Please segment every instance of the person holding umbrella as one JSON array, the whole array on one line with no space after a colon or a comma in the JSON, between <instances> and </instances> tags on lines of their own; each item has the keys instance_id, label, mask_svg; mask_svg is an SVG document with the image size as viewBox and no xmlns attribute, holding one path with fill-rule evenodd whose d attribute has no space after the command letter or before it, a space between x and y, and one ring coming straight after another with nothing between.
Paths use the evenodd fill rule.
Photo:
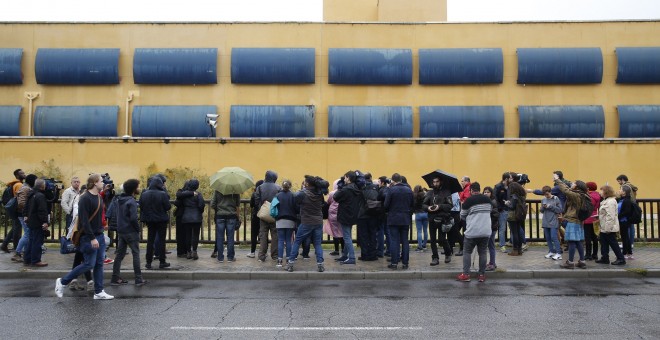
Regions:
<instances>
[{"instance_id":1,"label":"person holding umbrella","mask_svg":"<svg viewBox=\"0 0 660 340\"><path fill-rule=\"evenodd\" d=\"M215 190L211 203L211 207L215 210L217 258L218 262L224 262L224 242L226 236L227 244L227 258L228 262L235 262L234 238L235 230L241 224L239 211L240 203L240 194L244 192L253 185L252 175L238 167L225 167L219 171L210 178L211 184L211 188Z\"/></svg>"},{"instance_id":2,"label":"person holding umbrella","mask_svg":"<svg viewBox=\"0 0 660 340\"><path fill-rule=\"evenodd\" d=\"M432 189L428 191L422 204L422 209L428 212L432 254L432 259L431 266L435 266L439 264L438 246L438 232L445 254L445 263L450 263L452 253L447 240L447 233L451 230L452 222L450 212L453 206L451 195L455 192L460 192L462 188L456 177L438 170L422 176L422 177Z\"/></svg>"}]
</instances>

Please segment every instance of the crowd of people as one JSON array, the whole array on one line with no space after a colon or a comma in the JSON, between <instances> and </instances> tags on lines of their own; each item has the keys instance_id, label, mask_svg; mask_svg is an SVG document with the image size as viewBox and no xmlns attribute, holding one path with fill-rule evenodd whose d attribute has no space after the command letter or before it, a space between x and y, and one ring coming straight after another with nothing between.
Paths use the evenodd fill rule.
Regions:
<instances>
[{"instance_id":1,"label":"crowd of people","mask_svg":"<svg viewBox=\"0 0 660 340\"><path fill-rule=\"evenodd\" d=\"M560 268L587 268L586 260L602 264L625 265L627 260L632 260L637 187L631 184L625 174L618 177L619 191L608 185L599 187L593 182L567 181L560 170L553 172L553 185L534 190L524 188L529 181L526 175L506 171L495 187L484 187L465 176L460 179L460 190L453 190L446 176L428 174L429 190L418 184L413 190L405 177L397 173L374 180L371 174L350 170L332 184L317 176L305 176L301 189L295 193L290 180L283 180L279 186L277 172L268 170L263 180L257 182L251 198L251 250L247 257L266 263L269 254L276 266L292 272L298 257L308 258L313 244L318 272L324 272L324 255L321 245L324 233L333 237L334 249L330 254L341 265L355 265L357 261L377 261L385 256L389 270L408 269L410 256L409 233L414 221L417 233L417 252L425 252L430 243L432 267L440 264L439 245L446 264L451 262L453 256L463 256L463 271L456 279L469 282L472 254L476 247L479 258L477 280L485 282L485 272L495 270L497 249L511 256L522 256L527 247L524 226L528 213L527 194L543 196L541 203L542 224L548 247L546 258L560 262ZM136 285L145 285L140 263L140 242L141 222L147 225L146 269L152 269L153 259L159 259L158 268L168 268L165 233L173 206L176 221L177 257L196 260L205 204L196 179L190 179L178 190L173 205L166 190L166 177L158 174L149 178L146 189L141 193L139 179L129 179L122 184L120 194L116 195L111 181L99 174L91 174L84 185L76 176L62 195L61 203L68 228L67 238L75 240L77 245L71 272L56 280L55 293L61 298L66 286L74 290L93 289L95 299L113 299L103 287L103 265L114 263L110 285L123 285L129 283L119 274L127 248L131 248ZM48 264L42 260L42 246L49 229L51 204L45 197L46 182L17 168L3 195L3 206L16 213L12 216L12 228L3 241L0 250L9 253L8 244L13 241L15 254L11 259L28 267L44 267ZM241 224L240 195L215 191L211 200L216 230L216 242L212 257L221 262L235 262L234 232ZM106 257L106 249L116 242L115 261ZM568 260L563 261L562 237L568 245ZM352 238L354 225L357 229L358 256ZM259 213L265 205L270 209L267 217ZM610 263L609 249L614 252L616 259ZM622 250L617 243L617 232L621 235ZM505 238L507 225L510 232L510 243ZM499 234L499 246L494 242Z\"/></svg>"}]
</instances>

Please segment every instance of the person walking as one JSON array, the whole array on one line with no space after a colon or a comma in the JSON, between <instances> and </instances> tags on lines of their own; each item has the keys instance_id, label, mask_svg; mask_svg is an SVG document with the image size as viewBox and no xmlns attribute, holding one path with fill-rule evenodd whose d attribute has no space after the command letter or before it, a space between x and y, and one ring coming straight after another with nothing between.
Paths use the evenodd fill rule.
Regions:
<instances>
[{"instance_id":1,"label":"person walking","mask_svg":"<svg viewBox=\"0 0 660 340\"><path fill-rule=\"evenodd\" d=\"M154 251L158 256L160 269L170 267L170 263L166 262L166 258L165 241L167 225L169 221L169 211L171 207L169 194L165 190L162 179L158 176L154 176L151 180L149 188L141 194L139 202L141 214L141 221L147 224L148 234L145 269L152 269L152 261L154 258ZM157 236L159 240L157 244L157 250L154 243Z\"/></svg>"},{"instance_id":2,"label":"person walking","mask_svg":"<svg viewBox=\"0 0 660 340\"><path fill-rule=\"evenodd\" d=\"M490 187L485 187L483 190L483 195L490 199L492 204L491 217L491 226L492 232L489 238L488 245L489 257L489 261L486 266L486 271L493 271L497 268L496 261L496 256L497 250L495 246L495 236L497 235L499 228L499 217L498 204L494 195L494 189Z\"/></svg>"},{"instance_id":3,"label":"person walking","mask_svg":"<svg viewBox=\"0 0 660 340\"><path fill-rule=\"evenodd\" d=\"M44 195L45 183L44 179L37 179L34 186L29 195L25 206L26 210L25 217L26 222L30 230L28 245L24 255L24 264L28 267L44 267L49 264L42 261L42 248L44 241L44 233L49 227L49 215L48 204Z\"/></svg>"},{"instance_id":4,"label":"person walking","mask_svg":"<svg viewBox=\"0 0 660 340\"><path fill-rule=\"evenodd\" d=\"M586 184L589 196L594 209L590 217L585 220L584 222L585 240L586 248L585 261L598 260L598 247L599 237L596 230L599 222L598 215L601 199L601 197L597 190L598 190L597 184L594 182L587 182Z\"/></svg>"},{"instance_id":5,"label":"person walking","mask_svg":"<svg viewBox=\"0 0 660 340\"><path fill-rule=\"evenodd\" d=\"M492 232L491 212L493 208L490 198L480 193L481 190L479 182L470 183L470 196L463 202L460 214L461 220L466 220L466 229L464 239L463 272L457 276L458 281L468 282L471 280L470 275L470 270L472 259L472 253L476 245L479 257L478 282L485 282L485 272L486 268L488 243Z\"/></svg>"},{"instance_id":6,"label":"person walking","mask_svg":"<svg viewBox=\"0 0 660 340\"><path fill-rule=\"evenodd\" d=\"M270 253L270 258L277 261L278 248L277 250L278 243L277 232L275 224L260 219L260 228L259 235L260 245L258 259L261 262L265 262L268 248L268 239L269 233L271 238ZM277 180L278 176L276 172L269 170L265 173L264 183L257 187L255 201L258 211L265 202L271 202L276 195L281 189L281 187L275 183Z\"/></svg>"},{"instance_id":7,"label":"person walking","mask_svg":"<svg viewBox=\"0 0 660 340\"><path fill-rule=\"evenodd\" d=\"M21 223L22 216L18 215L11 217L12 224L12 228L6 235L0 247L0 250L6 253L10 253L8 246L10 240L13 244L15 253L13 260L21 259L21 252L18 246L21 238L21 233L28 229L22 225L25 223ZM2 202L3 206L7 205L12 198L16 197L22 186L26 178L25 172L21 169L16 169L13 173L15 180L10 181L6 184L6 188L3 193Z\"/></svg>"},{"instance_id":8,"label":"person walking","mask_svg":"<svg viewBox=\"0 0 660 340\"><path fill-rule=\"evenodd\" d=\"M247 255L248 258L255 258L259 238L260 224L260 220L257 215L260 207L256 203L256 191L259 186L265 182L262 180L258 180L255 184L255 189L251 195L250 202L251 213L250 228L250 251ZM216 250L216 257L217 255L217 248Z\"/></svg>"},{"instance_id":9,"label":"person walking","mask_svg":"<svg viewBox=\"0 0 660 340\"><path fill-rule=\"evenodd\" d=\"M282 183L282 191L275 196L278 202L277 209L278 213L275 218L278 237L278 257L276 267L283 267L283 259L285 253L287 260L291 255L291 249L293 238L293 232L297 224L298 208L294 199L294 195L290 190L292 186L290 180L284 180Z\"/></svg>"},{"instance_id":10,"label":"person walking","mask_svg":"<svg viewBox=\"0 0 660 340\"><path fill-rule=\"evenodd\" d=\"M94 284L91 270L87 270L89 271L84 272L84 277L86 281L86 285L81 283L78 278L74 278L68 285L69 288L74 291L87 289L89 291L94 291ZM81 187L80 193L75 197L72 203L73 207L72 214L72 223L68 226L67 239L71 240L73 235L73 231L74 227L77 223L79 207L79 200L81 196L85 193L87 189L86 185ZM79 265L84 262L84 256L81 251L80 247L76 247L76 249L72 266L72 269L76 268Z\"/></svg>"},{"instance_id":11,"label":"person walking","mask_svg":"<svg viewBox=\"0 0 660 340\"><path fill-rule=\"evenodd\" d=\"M413 190L414 200L414 210L415 222L417 234L417 242L418 244L415 250L417 252L422 252L426 250L428 241L428 213L423 208L423 203L426 192L421 185L416 185Z\"/></svg>"},{"instance_id":12,"label":"person walking","mask_svg":"<svg viewBox=\"0 0 660 340\"><path fill-rule=\"evenodd\" d=\"M87 188L87 193L81 196L79 200L78 223L82 233L79 246L84 257L84 262L75 268L63 277L56 279L55 286L55 293L60 299L63 295L64 287L81 274L93 269L94 279L94 300L110 300L115 298L104 291L103 280L103 261L105 257L105 238L103 232L104 230L101 213L103 201L99 194L103 187L103 183L100 174L93 174L88 177L86 184Z\"/></svg>"},{"instance_id":13,"label":"person walking","mask_svg":"<svg viewBox=\"0 0 660 340\"><path fill-rule=\"evenodd\" d=\"M184 230L183 250L186 258L195 260L199 259L197 252L203 218L203 213L206 206L202 194L198 191L200 182L196 179L192 179L187 182L182 191L177 193L177 198L181 203L181 208L183 212L181 218L181 223Z\"/></svg>"},{"instance_id":14,"label":"person walking","mask_svg":"<svg viewBox=\"0 0 660 340\"><path fill-rule=\"evenodd\" d=\"M554 196L551 191L553 189L549 186L544 186L542 190L544 197L542 200L540 211L543 215L542 225L544 232L545 239L549 249L549 253L544 257L547 259L558 260L562 260L562 251L559 239L559 232L558 234L559 222L558 217L562 212L561 203L558 197Z\"/></svg>"},{"instance_id":15,"label":"person walking","mask_svg":"<svg viewBox=\"0 0 660 340\"><path fill-rule=\"evenodd\" d=\"M518 182L513 182L509 184L510 198L505 203L508 209L507 219L511 235L513 250L507 254L510 256L522 256L523 252L522 245L523 242L521 233L522 227L524 224L526 216L526 193L524 188Z\"/></svg>"},{"instance_id":16,"label":"person walking","mask_svg":"<svg viewBox=\"0 0 660 340\"><path fill-rule=\"evenodd\" d=\"M575 180L570 189L556 174L553 174L555 183L566 197L566 204L564 208L564 219L567 223L566 226L565 239L569 245L569 259L559 267L566 269L573 269L576 267L586 269L586 264L584 260L584 250L583 246L584 236L584 229L582 225L582 221L578 218L578 212L582 206L582 199L590 199L587 194L588 189L583 181ZM575 264L574 258L576 247L579 255L579 261Z\"/></svg>"},{"instance_id":17,"label":"person walking","mask_svg":"<svg viewBox=\"0 0 660 340\"><path fill-rule=\"evenodd\" d=\"M311 237L314 247L317 264L317 272L325 272L322 244L323 230L323 214L322 210L324 201L324 193L328 192L329 183L320 177L306 175L303 184L303 189L295 194L295 204L299 207L300 217L300 222L287 263L286 270L293 273L295 260L297 256L299 248L304 240Z\"/></svg>"},{"instance_id":18,"label":"person walking","mask_svg":"<svg viewBox=\"0 0 660 340\"><path fill-rule=\"evenodd\" d=\"M116 208L117 228L117 253L113 265L113 269L111 281L111 285L123 285L129 282L120 277L120 270L122 262L126 254L127 246L131 250L133 261L133 268L136 286L144 285L148 282L143 279L140 266L140 251L139 247L141 226L138 221L137 202L134 197L139 193L139 180L135 179L129 179L123 183L123 188L124 192L117 198Z\"/></svg>"},{"instance_id":19,"label":"person walking","mask_svg":"<svg viewBox=\"0 0 660 340\"><path fill-rule=\"evenodd\" d=\"M21 263L23 262L23 255L27 248L29 241L30 229L27 224L24 217L23 210L19 211L17 206L17 214L16 218L12 219L12 223L17 223L21 227L23 232L16 246L14 256L10 259L14 262ZM24 182L20 185L14 184L13 188L18 190L15 194L18 206L18 197L27 197L30 193L35 184L38 176L31 174L26 176ZM8 243L10 237L8 233L7 238ZM17 234L14 234L15 237Z\"/></svg>"},{"instance_id":20,"label":"person walking","mask_svg":"<svg viewBox=\"0 0 660 340\"><path fill-rule=\"evenodd\" d=\"M453 207L452 198L452 193L447 189L442 186L442 180L439 176L432 179L432 189L427 192L422 205L423 209L428 212L429 222L429 227L432 256L431 266L435 266L439 264L438 246L438 242L441 242L445 253L445 263L451 262L451 250L447 238L447 232L442 232L442 224L450 224L451 218L450 211Z\"/></svg>"},{"instance_id":21,"label":"person walking","mask_svg":"<svg viewBox=\"0 0 660 340\"><path fill-rule=\"evenodd\" d=\"M348 171L343 177L343 181L338 182L338 189L332 197L338 204L338 220L342 227L342 232L345 246L341 257L334 260L344 265L355 264L355 256L354 247L352 239L352 226L357 223L360 204L360 201L363 199L361 191L355 183L357 176L355 171Z\"/></svg>"},{"instance_id":22,"label":"person walking","mask_svg":"<svg viewBox=\"0 0 660 340\"><path fill-rule=\"evenodd\" d=\"M620 231L620 227L618 213L618 204L616 200L616 195L613 188L608 185L606 185L600 188L603 200L601 201L598 213L600 225L600 232L599 234L601 250L601 258L596 260L595 262L601 264L623 265L627 264L625 258L616 240L616 234ZM609 254L610 247L616 256L616 260L610 263Z\"/></svg>"},{"instance_id":23,"label":"person walking","mask_svg":"<svg viewBox=\"0 0 660 340\"><path fill-rule=\"evenodd\" d=\"M391 178L392 184L386 194L385 198L384 207L387 214L387 224L390 231L391 240L391 260L388 268L396 270L400 260L402 263L402 269L409 269L409 246L408 233L414 206L414 195L409 185L402 183L402 177L399 173L394 173Z\"/></svg>"}]
</instances>

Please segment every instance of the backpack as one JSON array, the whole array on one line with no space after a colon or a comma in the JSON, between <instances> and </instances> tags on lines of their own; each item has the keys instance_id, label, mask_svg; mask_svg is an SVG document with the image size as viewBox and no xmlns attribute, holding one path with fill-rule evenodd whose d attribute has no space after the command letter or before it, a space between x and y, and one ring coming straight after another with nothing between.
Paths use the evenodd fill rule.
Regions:
<instances>
[{"instance_id":1,"label":"backpack","mask_svg":"<svg viewBox=\"0 0 660 340\"><path fill-rule=\"evenodd\" d=\"M13 185L9 185L9 183L3 192L2 197L2 204L5 205L13 198L14 198L13 187Z\"/></svg>"},{"instance_id":2,"label":"backpack","mask_svg":"<svg viewBox=\"0 0 660 340\"><path fill-rule=\"evenodd\" d=\"M628 218L628 222L631 224L636 224L641 223L642 219L642 212L641 208L637 202L632 202L631 200L632 209L630 217Z\"/></svg>"},{"instance_id":3,"label":"backpack","mask_svg":"<svg viewBox=\"0 0 660 340\"><path fill-rule=\"evenodd\" d=\"M363 197L365 201L366 213L371 216L377 216L381 214L383 210L382 202L378 200L378 195L379 193L377 188L373 185L368 185L370 186L366 186L362 189Z\"/></svg>"},{"instance_id":4,"label":"backpack","mask_svg":"<svg viewBox=\"0 0 660 340\"><path fill-rule=\"evenodd\" d=\"M579 208L578 206L577 213L577 217L581 222L587 219L592 215L594 208L592 201L590 196L583 194L579 194L581 198Z\"/></svg>"}]
</instances>

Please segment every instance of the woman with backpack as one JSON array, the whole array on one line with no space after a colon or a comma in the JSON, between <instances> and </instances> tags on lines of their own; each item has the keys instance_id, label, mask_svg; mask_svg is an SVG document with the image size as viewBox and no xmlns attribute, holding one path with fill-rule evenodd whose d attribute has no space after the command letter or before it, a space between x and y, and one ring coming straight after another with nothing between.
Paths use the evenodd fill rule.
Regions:
<instances>
[{"instance_id":1,"label":"woman with backpack","mask_svg":"<svg viewBox=\"0 0 660 340\"><path fill-rule=\"evenodd\" d=\"M591 198L587 195L588 190L586 185L583 181L577 180L573 183L570 189L558 176L557 174L553 174L555 183L558 187L566 196L565 211L563 217L567 222L565 234L565 239L568 243L569 247L569 259L559 267L566 269L573 269L577 266L579 268L586 269L583 244L584 238L584 231L582 223L586 218L590 216L593 210L591 203ZM579 254L579 260L577 264L574 262L574 258L576 247ZM588 207L586 216L580 216L584 207Z\"/></svg>"},{"instance_id":2,"label":"woman with backpack","mask_svg":"<svg viewBox=\"0 0 660 340\"><path fill-rule=\"evenodd\" d=\"M279 203L277 205L277 216L275 216L275 223L278 236L278 254L276 266L281 268L283 265L283 255L286 254L286 258L290 258L291 249L293 238L293 232L297 225L297 220L298 210L294 199L294 195L290 190L292 186L290 180L284 180L282 183L282 190L275 197Z\"/></svg>"},{"instance_id":3,"label":"woman with backpack","mask_svg":"<svg viewBox=\"0 0 660 340\"><path fill-rule=\"evenodd\" d=\"M524 225L526 217L526 192L522 185L517 182L513 182L509 184L510 198L505 203L509 212L507 219L509 225L513 247L512 251L507 254L510 256L522 256L523 252L522 247L523 240L521 231Z\"/></svg>"},{"instance_id":4,"label":"woman with backpack","mask_svg":"<svg viewBox=\"0 0 660 340\"><path fill-rule=\"evenodd\" d=\"M630 186L622 186L622 189L620 193L620 198L618 201L618 216L620 227L620 232L624 258L630 260L634 260L632 252L632 245L629 230L633 226L630 222L633 210L633 204L631 200L632 191Z\"/></svg>"}]
</instances>

